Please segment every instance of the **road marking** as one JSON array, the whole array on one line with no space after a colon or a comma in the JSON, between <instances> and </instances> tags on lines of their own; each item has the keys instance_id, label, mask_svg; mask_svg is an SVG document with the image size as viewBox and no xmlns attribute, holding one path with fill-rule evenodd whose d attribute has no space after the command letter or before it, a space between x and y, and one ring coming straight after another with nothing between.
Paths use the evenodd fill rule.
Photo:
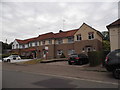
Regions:
<instances>
[{"instance_id":1,"label":"road marking","mask_svg":"<svg viewBox=\"0 0 120 90\"><path fill-rule=\"evenodd\" d=\"M94 80L88 79L84 79L73 77L68 76L70 77L67 76L63 76L55 75L47 74L35 73L31 72L21 71L25 73L37 74L41 75L52 76L65 78L78 80L88 81L95 82L99 83L108 84L118 85L118 83L107 82L103 81Z\"/></svg>"},{"instance_id":2,"label":"road marking","mask_svg":"<svg viewBox=\"0 0 120 90\"><path fill-rule=\"evenodd\" d=\"M20 72L34 74L43 75L57 77L66 78L71 79L80 80L94 82L106 84L109 84L118 85L118 83L107 82L103 81L93 80L89 79L85 79L74 77L72 77L68 76L70 77L66 76L55 75L49 74L45 74L41 73L43 74L36 72L31 72L18 70L14 70L17 72ZM10 71L12 70L8 70L6 71Z\"/></svg>"}]
</instances>

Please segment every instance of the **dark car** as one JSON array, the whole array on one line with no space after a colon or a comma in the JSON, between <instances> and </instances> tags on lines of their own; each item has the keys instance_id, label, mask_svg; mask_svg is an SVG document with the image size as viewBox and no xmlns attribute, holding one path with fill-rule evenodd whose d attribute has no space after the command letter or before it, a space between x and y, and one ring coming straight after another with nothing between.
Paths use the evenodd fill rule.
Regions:
<instances>
[{"instance_id":1,"label":"dark car","mask_svg":"<svg viewBox=\"0 0 120 90\"><path fill-rule=\"evenodd\" d=\"M120 79L120 49L116 49L118 50L115 50L111 52L106 56L105 63L105 67L108 71L113 72L113 76L118 79Z\"/></svg>"},{"instance_id":2,"label":"dark car","mask_svg":"<svg viewBox=\"0 0 120 90\"><path fill-rule=\"evenodd\" d=\"M68 59L68 63L69 65L76 64L86 64L90 61L88 61L88 56L84 54L73 54L71 55L70 55Z\"/></svg>"}]
</instances>

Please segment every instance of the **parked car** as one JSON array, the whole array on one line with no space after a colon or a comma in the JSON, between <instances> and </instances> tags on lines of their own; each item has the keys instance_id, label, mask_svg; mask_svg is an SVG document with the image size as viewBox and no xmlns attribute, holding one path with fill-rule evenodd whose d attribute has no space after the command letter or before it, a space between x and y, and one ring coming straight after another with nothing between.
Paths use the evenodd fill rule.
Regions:
<instances>
[{"instance_id":1,"label":"parked car","mask_svg":"<svg viewBox=\"0 0 120 90\"><path fill-rule=\"evenodd\" d=\"M81 64L79 65L83 64L87 64L89 62L88 57L87 55L83 54L71 54L68 59L68 63L69 65L76 64Z\"/></svg>"},{"instance_id":2,"label":"parked car","mask_svg":"<svg viewBox=\"0 0 120 90\"><path fill-rule=\"evenodd\" d=\"M10 55L9 57L3 58L3 62L11 62L11 60L20 60L22 58L18 55Z\"/></svg>"},{"instance_id":3,"label":"parked car","mask_svg":"<svg viewBox=\"0 0 120 90\"><path fill-rule=\"evenodd\" d=\"M120 49L116 49L118 50L115 50L111 52L106 56L105 63L105 67L109 72L113 72L113 76L117 79L120 79Z\"/></svg>"}]
</instances>

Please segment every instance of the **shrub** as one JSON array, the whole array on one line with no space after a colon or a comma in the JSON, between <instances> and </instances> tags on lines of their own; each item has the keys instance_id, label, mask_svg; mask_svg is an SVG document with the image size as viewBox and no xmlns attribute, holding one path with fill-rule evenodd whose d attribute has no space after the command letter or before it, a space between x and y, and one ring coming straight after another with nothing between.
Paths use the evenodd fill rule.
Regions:
<instances>
[{"instance_id":1,"label":"shrub","mask_svg":"<svg viewBox=\"0 0 120 90\"><path fill-rule=\"evenodd\" d=\"M65 56L63 52L62 55L61 54L60 58L65 58Z\"/></svg>"},{"instance_id":2,"label":"shrub","mask_svg":"<svg viewBox=\"0 0 120 90\"><path fill-rule=\"evenodd\" d=\"M90 65L91 66L96 66L102 64L103 58L103 51L91 51L93 52L89 52L88 54Z\"/></svg>"}]
</instances>

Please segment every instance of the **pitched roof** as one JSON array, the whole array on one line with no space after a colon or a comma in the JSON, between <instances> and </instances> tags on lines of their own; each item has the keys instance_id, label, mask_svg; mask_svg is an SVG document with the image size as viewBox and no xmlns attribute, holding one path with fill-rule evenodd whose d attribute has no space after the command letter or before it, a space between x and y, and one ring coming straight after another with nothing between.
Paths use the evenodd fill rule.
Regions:
<instances>
[{"instance_id":1,"label":"pitched roof","mask_svg":"<svg viewBox=\"0 0 120 90\"><path fill-rule=\"evenodd\" d=\"M37 39L38 40L43 40L47 39L54 38L54 33L52 32L44 34L38 36Z\"/></svg>"},{"instance_id":2,"label":"pitched roof","mask_svg":"<svg viewBox=\"0 0 120 90\"><path fill-rule=\"evenodd\" d=\"M62 32L54 34L54 38L60 38L73 36L79 29L74 29L76 30L73 30Z\"/></svg>"},{"instance_id":3,"label":"pitched roof","mask_svg":"<svg viewBox=\"0 0 120 90\"><path fill-rule=\"evenodd\" d=\"M26 39L25 40L15 39L18 43L24 44L30 42L35 41L37 37L34 38Z\"/></svg>"},{"instance_id":4,"label":"pitched roof","mask_svg":"<svg viewBox=\"0 0 120 90\"><path fill-rule=\"evenodd\" d=\"M42 34L37 37L24 40L16 39L18 43L23 44L29 43L30 42L42 40L54 38L63 38L67 37L74 36L74 34L81 28L76 29L67 31L65 31L57 33L49 32L51 33ZM90 26L84 23L83 24L81 27L85 24L86 25L90 27ZM99 34L101 33L99 32L98 31L99 35L101 35L103 34ZM93 28L96 32L98 30L96 30ZM91 28L92 28L92 27L91 26Z\"/></svg>"},{"instance_id":5,"label":"pitched roof","mask_svg":"<svg viewBox=\"0 0 120 90\"><path fill-rule=\"evenodd\" d=\"M120 26L120 19L117 20L110 24L106 26L108 29L113 26Z\"/></svg>"},{"instance_id":6,"label":"pitched roof","mask_svg":"<svg viewBox=\"0 0 120 90\"><path fill-rule=\"evenodd\" d=\"M76 30L64 31L66 32L55 33L55 34L52 32L40 35L37 37L23 40L17 39L16 40L17 42L21 44L25 44L31 42L39 40L42 40L54 38L61 38L66 37L73 36L78 29L74 29Z\"/></svg>"}]
</instances>

